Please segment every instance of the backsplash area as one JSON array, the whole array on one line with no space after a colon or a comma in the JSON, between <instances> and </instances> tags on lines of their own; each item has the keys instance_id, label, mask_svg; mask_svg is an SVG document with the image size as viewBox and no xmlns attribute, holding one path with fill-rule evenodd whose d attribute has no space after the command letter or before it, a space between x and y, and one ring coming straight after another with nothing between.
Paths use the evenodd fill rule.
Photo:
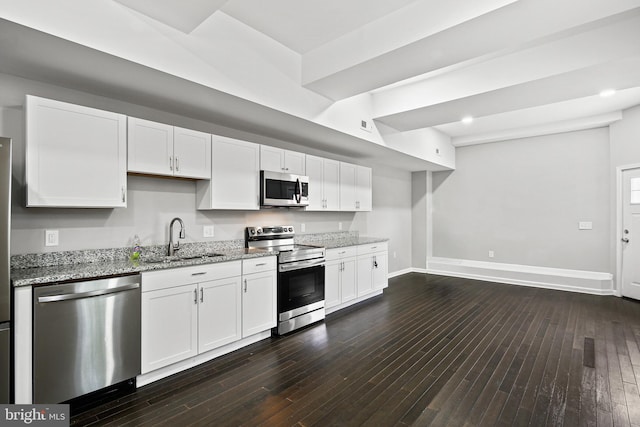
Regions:
<instances>
[{"instance_id":1,"label":"backsplash area","mask_svg":"<svg viewBox=\"0 0 640 427\"><path fill-rule=\"evenodd\" d=\"M94 249L13 255L11 259L11 268L16 269L55 266L121 261L128 259L132 251L131 247ZM202 242L181 243L180 255L188 255L211 252L224 252L244 248L244 239L235 239L233 240ZM303 244L311 244L333 240L357 239L359 232L336 232L334 233L319 233L301 234L296 236L296 242ZM142 257L154 257L166 255L167 245L142 246Z\"/></svg>"}]
</instances>

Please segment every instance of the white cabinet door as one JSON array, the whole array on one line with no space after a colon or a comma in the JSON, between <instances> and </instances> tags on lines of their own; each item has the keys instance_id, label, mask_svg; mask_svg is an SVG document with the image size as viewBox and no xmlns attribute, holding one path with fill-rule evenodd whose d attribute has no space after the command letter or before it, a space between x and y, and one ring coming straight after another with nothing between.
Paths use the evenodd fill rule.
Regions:
<instances>
[{"instance_id":1,"label":"white cabinet door","mask_svg":"<svg viewBox=\"0 0 640 427\"><path fill-rule=\"evenodd\" d=\"M317 211L324 210L324 194L323 190L324 174L324 159L315 156L307 155L306 158L306 172L309 179L309 204L306 208L306 211Z\"/></svg>"},{"instance_id":2,"label":"white cabinet door","mask_svg":"<svg viewBox=\"0 0 640 427\"><path fill-rule=\"evenodd\" d=\"M260 148L260 169L262 170L301 175L305 175L305 154L293 151L262 145Z\"/></svg>"},{"instance_id":3,"label":"white cabinet door","mask_svg":"<svg viewBox=\"0 0 640 427\"><path fill-rule=\"evenodd\" d=\"M373 290L373 272L372 274L373 266L373 255L366 255L364 256L359 256L357 259L357 296L360 297L372 292Z\"/></svg>"},{"instance_id":4,"label":"white cabinet door","mask_svg":"<svg viewBox=\"0 0 640 427\"><path fill-rule=\"evenodd\" d=\"M358 165L356 172L356 209L360 211L372 211L372 169Z\"/></svg>"},{"instance_id":5,"label":"white cabinet door","mask_svg":"<svg viewBox=\"0 0 640 427\"><path fill-rule=\"evenodd\" d=\"M198 351L198 322L197 285L184 285L155 291L143 292L141 304L142 343L141 347L142 357L142 374L146 373L185 359L197 355Z\"/></svg>"},{"instance_id":6,"label":"white cabinet door","mask_svg":"<svg viewBox=\"0 0 640 427\"><path fill-rule=\"evenodd\" d=\"M126 116L114 113L32 96L26 96L26 164L27 206L96 208L105 207L126 207L126 173L127 167Z\"/></svg>"},{"instance_id":7,"label":"white cabinet door","mask_svg":"<svg viewBox=\"0 0 640 427\"><path fill-rule=\"evenodd\" d=\"M309 178L309 206L305 209L308 211L327 211L331 210L335 211L340 210L340 187L339 183L340 171L340 162L309 155L306 155L306 173Z\"/></svg>"},{"instance_id":8,"label":"white cabinet door","mask_svg":"<svg viewBox=\"0 0 640 427\"><path fill-rule=\"evenodd\" d=\"M277 148L268 146L260 145L260 170L270 171L277 172L285 173L284 158L284 150Z\"/></svg>"},{"instance_id":9,"label":"white cabinet door","mask_svg":"<svg viewBox=\"0 0 640 427\"><path fill-rule=\"evenodd\" d=\"M277 305L276 304L276 273L274 269L271 271L244 275L242 284L243 288L242 297L242 323L243 337L247 337L260 332L268 330L276 326Z\"/></svg>"},{"instance_id":10,"label":"white cabinet door","mask_svg":"<svg viewBox=\"0 0 640 427\"><path fill-rule=\"evenodd\" d=\"M356 211L356 172L357 168L356 165L340 162L340 210L345 211Z\"/></svg>"},{"instance_id":11,"label":"white cabinet door","mask_svg":"<svg viewBox=\"0 0 640 427\"><path fill-rule=\"evenodd\" d=\"M174 154L174 176L198 179L211 179L211 135L207 133L176 127L175 126L174 131L173 156Z\"/></svg>"},{"instance_id":12,"label":"white cabinet door","mask_svg":"<svg viewBox=\"0 0 640 427\"><path fill-rule=\"evenodd\" d=\"M352 300L356 298L356 258L348 258L343 260L343 268L341 280L341 299L343 303Z\"/></svg>"},{"instance_id":13,"label":"white cabinet door","mask_svg":"<svg viewBox=\"0 0 640 427\"><path fill-rule=\"evenodd\" d=\"M212 142L212 176L210 181L201 181L197 182L196 201L198 209L258 210L260 206L259 199L259 176L260 146L253 143L214 135Z\"/></svg>"},{"instance_id":14,"label":"white cabinet door","mask_svg":"<svg viewBox=\"0 0 640 427\"><path fill-rule=\"evenodd\" d=\"M150 174L169 175L173 175L174 163L173 152L174 130L173 126L132 117L128 117L128 170L132 172Z\"/></svg>"},{"instance_id":15,"label":"white cabinet door","mask_svg":"<svg viewBox=\"0 0 640 427\"><path fill-rule=\"evenodd\" d=\"M284 168L286 173L304 176L306 175L305 158L305 154L288 150L284 150Z\"/></svg>"},{"instance_id":16,"label":"white cabinet door","mask_svg":"<svg viewBox=\"0 0 640 427\"><path fill-rule=\"evenodd\" d=\"M340 210L340 162L328 159L324 159L323 166L323 189L325 210L334 211Z\"/></svg>"},{"instance_id":17,"label":"white cabinet door","mask_svg":"<svg viewBox=\"0 0 640 427\"><path fill-rule=\"evenodd\" d=\"M199 328L198 351L202 353L236 341L242 338L241 314L242 310L241 280L239 276L199 283Z\"/></svg>"},{"instance_id":18,"label":"white cabinet door","mask_svg":"<svg viewBox=\"0 0 640 427\"><path fill-rule=\"evenodd\" d=\"M375 254L374 255L373 282L373 290L379 290L388 287L388 252L380 252Z\"/></svg>"},{"instance_id":19,"label":"white cabinet door","mask_svg":"<svg viewBox=\"0 0 640 427\"><path fill-rule=\"evenodd\" d=\"M327 261L325 268L325 307L330 308L339 305L341 302L341 287L342 265L342 260L336 261Z\"/></svg>"}]
</instances>

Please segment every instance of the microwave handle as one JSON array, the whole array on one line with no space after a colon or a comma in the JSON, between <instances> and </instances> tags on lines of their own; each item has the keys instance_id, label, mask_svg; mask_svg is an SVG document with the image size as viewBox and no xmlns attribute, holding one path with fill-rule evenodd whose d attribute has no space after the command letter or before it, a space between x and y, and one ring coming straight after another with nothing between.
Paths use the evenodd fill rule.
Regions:
<instances>
[{"instance_id":1,"label":"microwave handle","mask_svg":"<svg viewBox=\"0 0 640 427\"><path fill-rule=\"evenodd\" d=\"M302 194L302 184L299 178L297 178L296 181L296 191L294 194L296 202L296 203L300 203L301 202Z\"/></svg>"}]
</instances>

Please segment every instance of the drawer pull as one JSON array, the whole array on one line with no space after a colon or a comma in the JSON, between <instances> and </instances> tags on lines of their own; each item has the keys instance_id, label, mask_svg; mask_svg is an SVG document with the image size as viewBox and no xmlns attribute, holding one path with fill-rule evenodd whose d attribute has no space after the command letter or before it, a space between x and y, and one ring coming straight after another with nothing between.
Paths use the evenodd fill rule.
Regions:
<instances>
[{"instance_id":1,"label":"drawer pull","mask_svg":"<svg viewBox=\"0 0 640 427\"><path fill-rule=\"evenodd\" d=\"M259 263L254 265L256 266L254 267L263 266L267 265L267 263Z\"/></svg>"},{"instance_id":2,"label":"drawer pull","mask_svg":"<svg viewBox=\"0 0 640 427\"><path fill-rule=\"evenodd\" d=\"M345 252L347 251L342 251L337 254L341 255L347 253Z\"/></svg>"},{"instance_id":3,"label":"drawer pull","mask_svg":"<svg viewBox=\"0 0 640 427\"><path fill-rule=\"evenodd\" d=\"M198 273L193 273L190 275L195 276L205 275L208 273L204 272L196 272Z\"/></svg>"}]
</instances>

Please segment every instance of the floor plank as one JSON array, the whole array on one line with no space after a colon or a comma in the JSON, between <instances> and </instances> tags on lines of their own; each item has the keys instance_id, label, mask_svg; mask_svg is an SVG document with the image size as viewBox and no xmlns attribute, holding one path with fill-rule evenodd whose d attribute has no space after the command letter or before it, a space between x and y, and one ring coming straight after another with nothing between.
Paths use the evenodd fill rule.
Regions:
<instances>
[{"instance_id":1,"label":"floor plank","mask_svg":"<svg viewBox=\"0 0 640 427\"><path fill-rule=\"evenodd\" d=\"M228 426L316 426L539 425L619 425L640 426L640 302L629 299L597 296L413 273L391 279L383 295L328 316L325 322L286 336L267 339L166 379L110 399L73 404L71 425L148 426L205 425Z\"/></svg>"}]
</instances>

